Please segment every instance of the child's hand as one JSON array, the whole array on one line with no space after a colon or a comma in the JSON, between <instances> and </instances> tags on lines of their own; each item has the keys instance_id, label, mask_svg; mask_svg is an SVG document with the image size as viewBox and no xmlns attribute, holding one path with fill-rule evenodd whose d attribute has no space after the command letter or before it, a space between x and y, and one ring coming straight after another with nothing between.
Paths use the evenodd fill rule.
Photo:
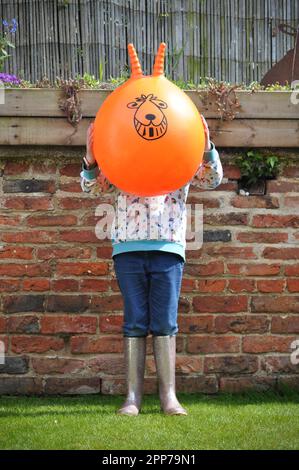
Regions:
<instances>
[{"instance_id":1,"label":"child's hand","mask_svg":"<svg viewBox=\"0 0 299 470\"><path fill-rule=\"evenodd\" d=\"M205 151L206 151L210 150L212 146L211 147L209 131L208 125L203 115L201 114L200 114L204 128L205 136Z\"/></svg>"},{"instance_id":2,"label":"child's hand","mask_svg":"<svg viewBox=\"0 0 299 470\"><path fill-rule=\"evenodd\" d=\"M87 131L86 150L86 159L89 165L91 165L95 163L95 159L93 153L93 137L94 127L94 123L92 122L89 126Z\"/></svg>"}]
</instances>

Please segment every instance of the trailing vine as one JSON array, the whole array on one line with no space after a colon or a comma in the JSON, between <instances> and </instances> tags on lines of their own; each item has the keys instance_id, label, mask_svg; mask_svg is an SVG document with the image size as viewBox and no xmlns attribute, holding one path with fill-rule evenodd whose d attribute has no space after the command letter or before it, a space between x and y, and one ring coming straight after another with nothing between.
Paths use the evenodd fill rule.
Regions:
<instances>
[{"instance_id":1,"label":"trailing vine","mask_svg":"<svg viewBox=\"0 0 299 470\"><path fill-rule=\"evenodd\" d=\"M78 94L80 89L84 88L84 81L81 79L70 79L66 80L62 78L58 78L56 81L57 86L63 91L64 97L59 100L59 107L65 114L69 123L74 127L74 131L70 138L76 133L78 129L78 125L81 121L82 117L81 101Z\"/></svg>"},{"instance_id":2,"label":"trailing vine","mask_svg":"<svg viewBox=\"0 0 299 470\"><path fill-rule=\"evenodd\" d=\"M208 78L208 95L215 99L218 113L219 112L221 120L233 120L239 111L237 110L240 106L240 104L235 91L239 86L238 84L232 85L228 84L228 85L221 81L219 82L212 78Z\"/></svg>"}]
</instances>

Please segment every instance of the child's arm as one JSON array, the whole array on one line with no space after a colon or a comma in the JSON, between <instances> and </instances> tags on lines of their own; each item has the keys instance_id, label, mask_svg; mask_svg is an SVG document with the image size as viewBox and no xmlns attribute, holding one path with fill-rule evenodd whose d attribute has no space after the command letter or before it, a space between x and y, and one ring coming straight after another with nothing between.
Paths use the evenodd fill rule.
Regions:
<instances>
[{"instance_id":1,"label":"child's arm","mask_svg":"<svg viewBox=\"0 0 299 470\"><path fill-rule=\"evenodd\" d=\"M223 170L218 151L216 150L215 145L210 139L209 130L205 119L201 114L202 121L204 126L205 136L206 141L205 144L205 149L202 162L193 178L192 183L193 185L202 189L213 189L217 187L221 183L223 176Z\"/></svg>"},{"instance_id":2,"label":"child's arm","mask_svg":"<svg viewBox=\"0 0 299 470\"><path fill-rule=\"evenodd\" d=\"M92 152L93 134L93 123L91 123L89 127L87 132L86 155L83 159L82 165L82 169L80 175L80 182L82 191L94 194L106 192L114 192L115 187L104 175L99 168L95 159Z\"/></svg>"},{"instance_id":3,"label":"child's arm","mask_svg":"<svg viewBox=\"0 0 299 470\"><path fill-rule=\"evenodd\" d=\"M218 151L216 149L214 143L210 140L211 149L204 152L203 160L194 177L192 181L193 185L202 189L214 189L221 184L223 176L223 170Z\"/></svg>"}]
</instances>

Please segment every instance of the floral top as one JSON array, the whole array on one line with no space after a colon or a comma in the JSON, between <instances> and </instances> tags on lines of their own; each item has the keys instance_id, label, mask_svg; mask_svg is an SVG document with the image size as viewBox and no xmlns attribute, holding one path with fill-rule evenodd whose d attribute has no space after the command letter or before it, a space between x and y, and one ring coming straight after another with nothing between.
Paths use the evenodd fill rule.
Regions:
<instances>
[{"instance_id":1,"label":"floral top","mask_svg":"<svg viewBox=\"0 0 299 470\"><path fill-rule=\"evenodd\" d=\"M98 168L94 170L87 170L83 167L80 174L81 180L81 187L83 191L96 195L103 193L114 193L116 202L115 207L115 213L111 227L111 236L114 254L134 249L160 249L177 252L184 258L184 250L186 246L186 228L187 218L186 203L191 181L177 190L167 194L156 196L136 196L122 192L112 184L108 180ZM192 180L192 184L202 189L210 190L215 188L221 183L223 176L223 171L218 152L211 141L212 148L204 153L203 161ZM147 246L143 243L151 241ZM174 243L178 249L174 249Z\"/></svg>"}]
</instances>

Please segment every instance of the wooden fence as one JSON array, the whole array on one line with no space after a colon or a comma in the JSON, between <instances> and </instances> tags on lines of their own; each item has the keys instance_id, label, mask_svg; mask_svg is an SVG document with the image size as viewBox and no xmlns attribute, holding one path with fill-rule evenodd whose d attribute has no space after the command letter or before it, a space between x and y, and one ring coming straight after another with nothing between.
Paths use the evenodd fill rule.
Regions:
<instances>
[{"instance_id":1,"label":"wooden fence","mask_svg":"<svg viewBox=\"0 0 299 470\"><path fill-rule=\"evenodd\" d=\"M134 42L145 73L151 73L154 56L161 41L167 42L166 73L175 79L198 81L205 76L236 83L258 81L294 44L294 38L281 32L274 34L279 23L287 23L295 28L299 22L299 0L112 0L0 0L0 18L10 20L15 17L20 25L14 39L16 49L5 66L4 72L14 73L28 80L35 81L45 75L52 80L57 76L66 78L87 72L103 80L118 76L125 70L128 63L127 43Z\"/></svg>"}]
</instances>

